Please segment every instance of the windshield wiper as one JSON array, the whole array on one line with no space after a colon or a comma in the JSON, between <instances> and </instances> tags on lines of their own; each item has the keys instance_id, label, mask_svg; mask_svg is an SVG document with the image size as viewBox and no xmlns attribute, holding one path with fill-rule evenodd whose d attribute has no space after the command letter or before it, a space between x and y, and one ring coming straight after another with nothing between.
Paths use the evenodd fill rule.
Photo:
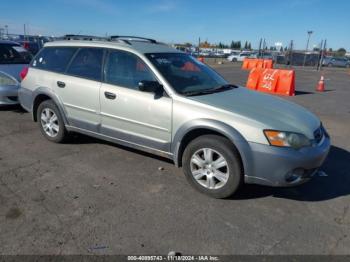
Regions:
<instances>
[{"instance_id":1,"label":"windshield wiper","mask_svg":"<svg viewBox=\"0 0 350 262\"><path fill-rule=\"evenodd\" d=\"M200 95L210 94L227 90L230 90L234 88L238 88L237 86L230 84L224 84L226 85L222 85L213 89L207 89L195 91L182 92L184 93L181 93L187 96L191 96Z\"/></svg>"},{"instance_id":2,"label":"windshield wiper","mask_svg":"<svg viewBox=\"0 0 350 262\"><path fill-rule=\"evenodd\" d=\"M230 84L224 84L226 85L222 85L214 89L211 90L214 92L229 90L236 88L238 88L238 86Z\"/></svg>"}]
</instances>

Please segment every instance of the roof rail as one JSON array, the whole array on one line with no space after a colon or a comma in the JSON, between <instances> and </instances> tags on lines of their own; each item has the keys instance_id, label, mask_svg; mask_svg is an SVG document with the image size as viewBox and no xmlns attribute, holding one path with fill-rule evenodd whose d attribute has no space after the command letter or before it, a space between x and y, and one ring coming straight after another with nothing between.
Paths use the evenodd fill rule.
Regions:
<instances>
[{"instance_id":1,"label":"roof rail","mask_svg":"<svg viewBox=\"0 0 350 262\"><path fill-rule=\"evenodd\" d=\"M153 39L141 37L135 36L123 36L113 35L115 36L110 36L110 39L111 41L116 40L121 40L132 41L133 39L138 40L144 40L154 44L158 43L157 42L157 41Z\"/></svg>"},{"instance_id":2,"label":"roof rail","mask_svg":"<svg viewBox=\"0 0 350 262\"><path fill-rule=\"evenodd\" d=\"M67 34L62 37L65 40L84 40L91 41L98 40L107 41L108 39L109 38L96 36L86 35L81 35L71 34Z\"/></svg>"}]
</instances>

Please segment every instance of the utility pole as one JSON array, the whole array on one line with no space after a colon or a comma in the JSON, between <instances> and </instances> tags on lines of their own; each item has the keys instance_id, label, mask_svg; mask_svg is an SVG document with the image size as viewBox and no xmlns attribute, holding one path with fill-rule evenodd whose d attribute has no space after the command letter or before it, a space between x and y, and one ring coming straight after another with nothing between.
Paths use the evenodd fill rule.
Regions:
<instances>
[{"instance_id":1,"label":"utility pole","mask_svg":"<svg viewBox=\"0 0 350 262\"><path fill-rule=\"evenodd\" d=\"M321 42L319 46L319 55L317 63L317 71L320 70L320 69L322 65L321 63L323 50L324 40L321 40Z\"/></svg>"},{"instance_id":2,"label":"utility pole","mask_svg":"<svg viewBox=\"0 0 350 262\"><path fill-rule=\"evenodd\" d=\"M308 54L306 54L308 50L309 43L311 35L312 35L313 31L309 30L310 31L307 31L308 36L307 39L306 49L304 55L303 67L305 66L306 60L306 55Z\"/></svg>"},{"instance_id":3,"label":"utility pole","mask_svg":"<svg viewBox=\"0 0 350 262\"><path fill-rule=\"evenodd\" d=\"M293 45L293 40L291 40L289 50L289 68L293 67L292 66L293 60L293 47L294 43Z\"/></svg>"},{"instance_id":4,"label":"utility pole","mask_svg":"<svg viewBox=\"0 0 350 262\"><path fill-rule=\"evenodd\" d=\"M319 66L318 70L322 68L323 64L322 66L326 50L326 46L327 40L326 38L323 42L323 47L321 43L321 57L319 62Z\"/></svg>"},{"instance_id":5,"label":"utility pole","mask_svg":"<svg viewBox=\"0 0 350 262\"><path fill-rule=\"evenodd\" d=\"M261 58L261 48L262 42L262 38L260 38L259 47L258 57Z\"/></svg>"},{"instance_id":6,"label":"utility pole","mask_svg":"<svg viewBox=\"0 0 350 262\"><path fill-rule=\"evenodd\" d=\"M24 26L23 30L24 28L24 40L26 40L26 25L24 23L23 27Z\"/></svg>"},{"instance_id":7,"label":"utility pole","mask_svg":"<svg viewBox=\"0 0 350 262\"><path fill-rule=\"evenodd\" d=\"M200 52L200 47L201 39L199 36L198 43L198 57Z\"/></svg>"},{"instance_id":8,"label":"utility pole","mask_svg":"<svg viewBox=\"0 0 350 262\"><path fill-rule=\"evenodd\" d=\"M264 56L265 52L266 45L266 41L264 37L263 43L262 54L262 58Z\"/></svg>"}]
</instances>

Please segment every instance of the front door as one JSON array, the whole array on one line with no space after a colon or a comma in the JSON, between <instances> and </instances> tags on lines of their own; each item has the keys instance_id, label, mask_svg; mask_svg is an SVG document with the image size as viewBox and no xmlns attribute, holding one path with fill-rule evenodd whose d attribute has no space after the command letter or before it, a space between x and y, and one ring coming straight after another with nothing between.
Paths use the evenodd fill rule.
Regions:
<instances>
[{"instance_id":1,"label":"front door","mask_svg":"<svg viewBox=\"0 0 350 262\"><path fill-rule=\"evenodd\" d=\"M101 134L115 138L140 146L164 152L170 152L171 132L172 99L166 95L158 96L153 93L147 92L143 92L138 89L138 83L143 80L152 81L156 81L157 79L147 65L137 56L128 52L117 50L111 50L107 56L105 66L104 75L104 82L101 87L100 91L101 111Z\"/></svg>"}]
</instances>

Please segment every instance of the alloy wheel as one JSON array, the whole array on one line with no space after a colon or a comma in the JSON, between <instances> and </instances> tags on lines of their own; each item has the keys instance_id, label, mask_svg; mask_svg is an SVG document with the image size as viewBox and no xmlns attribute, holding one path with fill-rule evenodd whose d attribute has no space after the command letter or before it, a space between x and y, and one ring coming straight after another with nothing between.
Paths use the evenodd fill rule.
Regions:
<instances>
[{"instance_id":1,"label":"alloy wheel","mask_svg":"<svg viewBox=\"0 0 350 262\"><path fill-rule=\"evenodd\" d=\"M59 121L57 116L53 110L49 108L45 108L42 110L41 117L41 124L43 129L46 134L47 135L52 138L56 137L59 132Z\"/></svg>"},{"instance_id":2,"label":"alloy wheel","mask_svg":"<svg viewBox=\"0 0 350 262\"><path fill-rule=\"evenodd\" d=\"M208 189L218 189L222 187L227 183L229 176L229 169L228 164L226 160L223 155L216 151L210 148L203 148L198 150L192 155L190 163L191 171L192 175L197 182L202 186Z\"/></svg>"}]
</instances>

